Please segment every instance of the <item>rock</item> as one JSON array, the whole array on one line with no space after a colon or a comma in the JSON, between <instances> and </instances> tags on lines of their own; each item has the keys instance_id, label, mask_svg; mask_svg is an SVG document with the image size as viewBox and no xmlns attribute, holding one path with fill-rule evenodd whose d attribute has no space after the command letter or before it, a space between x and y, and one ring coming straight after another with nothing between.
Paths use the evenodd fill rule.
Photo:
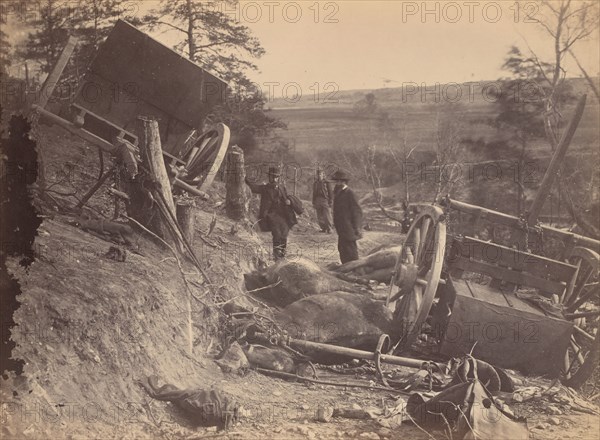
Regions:
<instances>
[{"instance_id":1,"label":"rock","mask_svg":"<svg viewBox=\"0 0 600 440\"><path fill-rule=\"evenodd\" d=\"M240 345L236 342L234 342L222 353L219 359L214 362L226 373L232 373L237 372L241 369L249 367L249 363L247 358L245 354Z\"/></svg>"},{"instance_id":2,"label":"rock","mask_svg":"<svg viewBox=\"0 0 600 440\"><path fill-rule=\"evenodd\" d=\"M549 426L548 424L544 423L539 423L535 425L533 429L537 429L544 430L548 428Z\"/></svg>"},{"instance_id":3,"label":"rock","mask_svg":"<svg viewBox=\"0 0 600 440\"><path fill-rule=\"evenodd\" d=\"M333 412L334 408L331 406L319 406L317 410L316 417L316 419L320 422L329 422L333 416Z\"/></svg>"},{"instance_id":4,"label":"rock","mask_svg":"<svg viewBox=\"0 0 600 440\"><path fill-rule=\"evenodd\" d=\"M276 390L272 392L272 396L273 395L277 397L282 396L282 392L277 390Z\"/></svg>"},{"instance_id":5,"label":"rock","mask_svg":"<svg viewBox=\"0 0 600 440\"><path fill-rule=\"evenodd\" d=\"M364 432L358 435L359 438L367 439L372 440L380 440L380 438L378 434L373 432Z\"/></svg>"},{"instance_id":6,"label":"rock","mask_svg":"<svg viewBox=\"0 0 600 440\"><path fill-rule=\"evenodd\" d=\"M380 428L382 429L378 430L378 435L383 438L387 438L391 437L393 431L391 429L385 428Z\"/></svg>"},{"instance_id":7,"label":"rock","mask_svg":"<svg viewBox=\"0 0 600 440\"><path fill-rule=\"evenodd\" d=\"M296 432L297 432L303 435L308 436L308 435L310 431L308 427L304 426L300 426L296 427Z\"/></svg>"},{"instance_id":8,"label":"rock","mask_svg":"<svg viewBox=\"0 0 600 440\"><path fill-rule=\"evenodd\" d=\"M351 409L358 410L362 410L362 408L359 404L355 403L354 403L351 405Z\"/></svg>"},{"instance_id":9,"label":"rock","mask_svg":"<svg viewBox=\"0 0 600 440\"><path fill-rule=\"evenodd\" d=\"M547 405L545 409L547 410L549 414L554 415L562 415L563 413L557 406L550 404L548 405Z\"/></svg>"},{"instance_id":10,"label":"rock","mask_svg":"<svg viewBox=\"0 0 600 440\"><path fill-rule=\"evenodd\" d=\"M557 417L552 417L548 419L548 422L553 425L559 425L560 423L560 419Z\"/></svg>"}]
</instances>

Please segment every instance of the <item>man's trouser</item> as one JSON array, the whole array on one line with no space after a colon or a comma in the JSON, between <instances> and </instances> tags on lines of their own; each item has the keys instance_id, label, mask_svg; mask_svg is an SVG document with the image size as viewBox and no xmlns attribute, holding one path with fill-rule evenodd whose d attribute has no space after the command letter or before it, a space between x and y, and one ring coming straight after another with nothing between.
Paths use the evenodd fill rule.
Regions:
<instances>
[{"instance_id":1,"label":"man's trouser","mask_svg":"<svg viewBox=\"0 0 600 440\"><path fill-rule=\"evenodd\" d=\"M353 240L345 239L341 237L338 237L338 249L340 256L341 264L351 261L358 260L358 252L357 241Z\"/></svg>"},{"instance_id":2,"label":"man's trouser","mask_svg":"<svg viewBox=\"0 0 600 440\"><path fill-rule=\"evenodd\" d=\"M273 254L275 261L285 257L286 253L287 240L289 229L287 222L284 218L277 214L269 214L269 220L273 243Z\"/></svg>"},{"instance_id":3,"label":"man's trouser","mask_svg":"<svg viewBox=\"0 0 600 440\"><path fill-rule=\"evenodd\" d=\"M332 223L330 207L326 199L317 199L313 205L315 209L317 216L318 223L322 231L330 231L332 227Z\"/></svg>"}]
</instances>

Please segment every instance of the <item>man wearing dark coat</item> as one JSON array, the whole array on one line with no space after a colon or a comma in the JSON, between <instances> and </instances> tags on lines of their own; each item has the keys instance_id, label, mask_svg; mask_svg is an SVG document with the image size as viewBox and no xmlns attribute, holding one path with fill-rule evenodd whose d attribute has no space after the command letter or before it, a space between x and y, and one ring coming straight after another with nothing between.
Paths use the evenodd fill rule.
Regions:
<instances>
[{"instance_id":1,"label":"man wearing dark coat","mask_svg":"<svg viewBox=\"0 0 600 440\"><path fill-rule=\"evenodd\" d=\"M324 178L324 172L321 170L317 170L317 177L313 185L312 203L317 215L317 220L322 232L326 233L330 233L332 228L331 212L330 212L333 202L333 193L329 183Z\"/></svg>"},{"instance_id":2,"label":"man wearing dark coat","mask_svg":"<svg viewBox=\"0 0 600 440\"><path fill-rule=\"evenodd\" d=\"M285 186L279 182L280 173L276 167L270 167L268 173L269 182L264 184L251 183L246 177L246 183L250 188L252 192L261 195L258 219L258 224L261 231L266 232L270 231L272 235L273 245L273 254L275 261L284 258L286 253L287 239L290 228L296 223L295 215L291 209Z\"/></svg>"},{"instance_id":3,"label":"man wearing dark coat","mask_svg":"<svg viewBox=\"0 0 600 440\"><path fill-rule=\"evenodd\" d=\"M340 256L341 264L358 259L358 255L357 240L362 239L362 218L363 214L356 197L352 190L346 185L350 179L348 174L342 170L338 170L333 174L332 178L336 183L334 191L333 214L333 222L338 235L338 249Z\"/></svg>"}]
</instances>

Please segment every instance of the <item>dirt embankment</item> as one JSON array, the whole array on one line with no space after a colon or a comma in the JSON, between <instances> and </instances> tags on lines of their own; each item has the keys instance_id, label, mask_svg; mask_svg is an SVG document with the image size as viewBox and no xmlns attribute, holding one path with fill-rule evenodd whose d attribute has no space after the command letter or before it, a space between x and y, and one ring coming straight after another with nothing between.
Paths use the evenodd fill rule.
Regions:
<instances>
[{"instance_id":1,"label":"dirt embankment","mask_svg":"<svg viewBox=\"0 0 600 440\"><path fill-rule=\"evenodd\" d=\"M2 423L3 438L106 438L117 437L154 438L158 435L190 435L195 432L172 412L170 403L152 401L136 381L151 374L180 387L216 385L235 395L248 410L242 422L247 435L261 437L266 423L284 437L303 436L304 428L296 432L294 426L313 414L315 402L329 402L338 396L323 396L321 388L314 387L298 392L297 386L251 373L247 377L225 376L212 360L222 346L223 315L219 312L220 304L234 297L243 298L243 275L270 258L270 237L266 234L257 235L244 225L228 220L222 213L223 192L217 188L198 211L195 251L212 283L206 284L193 266L181 258L182 271L171 252L158 245L141 231L136 231L132 248L127 250L125 261L115 261L106 254L113 243L68 224L68 217L52 212L51 202L35 241L35 260L26 272L15 259L8 261L8 270L20 282L19 308L13 317L18 325L10 331L16 346L12 356L25 362L23 376L6 375L1 379ZM95 148L55 128L42 127L49 193L60 205L73 206L98 177L99 163ZM338 259L334 235L317 236L310 216L304 216L290 237L290 252L312 258L320 264ZM89 200L90 214L111 217L113 205L105 190L101 190ZM216 212L216 225L210 236L203 240L213 219ZM278 428L273 423L287 423L291 421L291 428ZM189 295L184 282L184 275L191 290ZM193 348L190 355L190 322Z\"/></svg>"}]
</instances>

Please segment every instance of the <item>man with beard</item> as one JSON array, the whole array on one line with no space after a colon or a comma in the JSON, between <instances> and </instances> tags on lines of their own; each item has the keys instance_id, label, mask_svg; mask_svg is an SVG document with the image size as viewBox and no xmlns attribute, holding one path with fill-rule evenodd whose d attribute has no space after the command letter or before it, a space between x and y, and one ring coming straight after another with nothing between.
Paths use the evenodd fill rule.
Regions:
<instances>
[{"instance_id":1,"label":"man with beard","mask_svg":"<svg viewBox=\"0 0 600 440\"><path fill-rule=\"evenodd\" d=\"M258 219L258 224L261 231L266 232L270 231L272 235L273 245L273 256L276 261L285 257L289 230L296 222L295 216L289 205L292 203L289 200L285 186L279 182L280 173L276 167L270 167L268 173L269 182L265 184L252 183L246 178L245 182L250 188L252 192L261 195Z\"/></svg>"},{"instance_id":2,"label":"man with beard","mask_svg":"<svg viewBox=\"0 0 600 440\"><path fill-rule=\"evenodd\" d=\"M347 185L350 178L346 171L338 170L333 174L332 179L336 184L334 189L333 220L338 236L338 249L340 256L341 264L358 259L358 255L357 240L362 239L362 210L359 205L356 197L351 189Z\"/></svg>"},{"instance_id":3,"label":"man with beard","mask_svg":"<svg viewBox=\"0 0 600 440\"><path fill-rule=\"evenodd\" d=\"M313 185L312 203L317 215L317 220L322 232L327 233L331 232L332 225L330 209L332 207L333 199L333 195L329 183L324 178L324 172L318 168L317 173L317 177Z\"/></svg>"}]
</instances>

